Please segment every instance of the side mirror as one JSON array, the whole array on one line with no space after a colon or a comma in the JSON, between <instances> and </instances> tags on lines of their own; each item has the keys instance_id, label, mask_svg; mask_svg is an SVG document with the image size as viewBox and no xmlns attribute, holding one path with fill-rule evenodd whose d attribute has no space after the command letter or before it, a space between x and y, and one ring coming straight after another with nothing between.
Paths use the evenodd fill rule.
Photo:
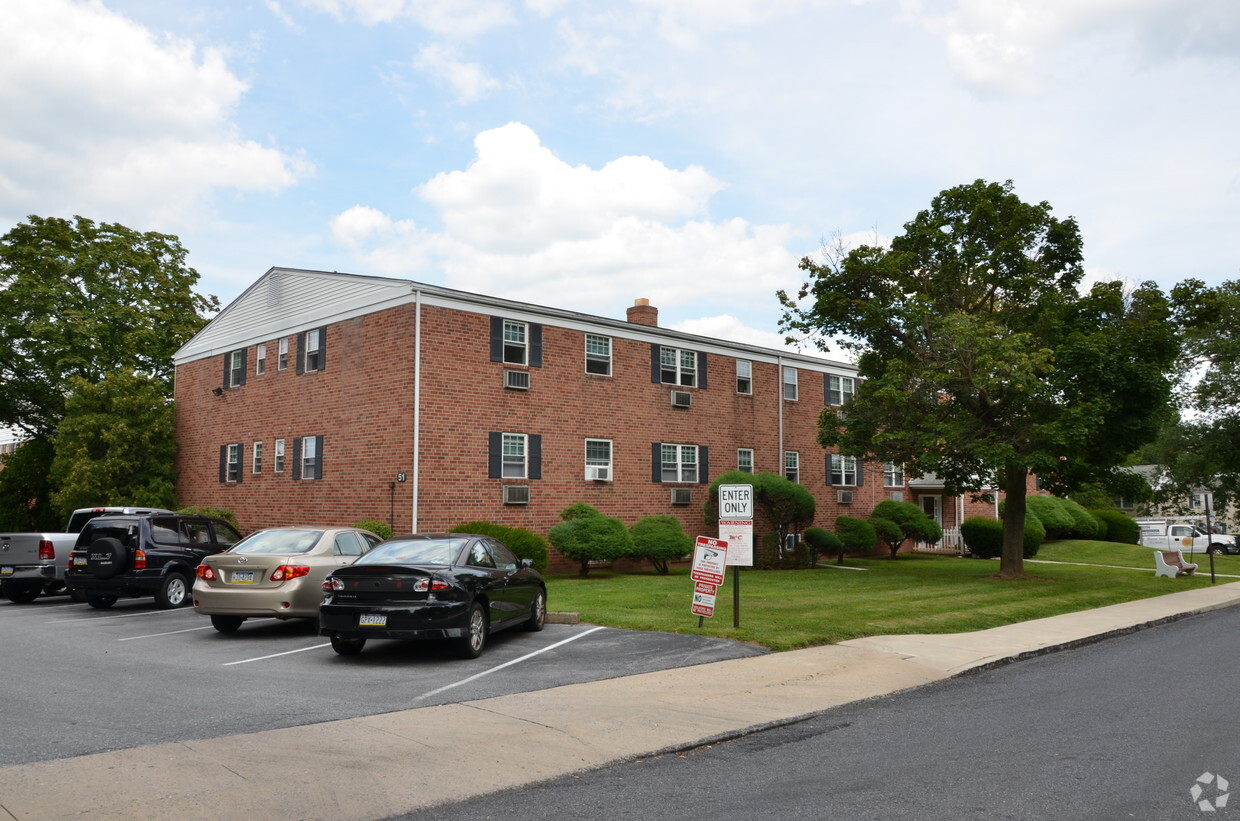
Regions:
<instances>
[{"instance_id":1,"label":"side mirror","mask_svg":"<svg viewBox=\"0 0 1240 821\"><path fill-rule=\"evenodd\" d=\"M522 558L518 560L518 569L533 568L533 559L529 558Z\"/></svg>"}]
</instances>

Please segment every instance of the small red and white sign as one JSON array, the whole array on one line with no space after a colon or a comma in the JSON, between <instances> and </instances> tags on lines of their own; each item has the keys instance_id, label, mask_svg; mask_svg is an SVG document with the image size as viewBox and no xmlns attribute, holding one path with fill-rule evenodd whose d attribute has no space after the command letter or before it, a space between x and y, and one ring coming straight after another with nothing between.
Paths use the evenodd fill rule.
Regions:
<instances>
[{"instance_id":1,"label":"small red and white sign","mask_svg":"<svg viewBox=\"0 0 1240 821\"><path fill-rule=\"evenodd\" d=\"M703 536L698 536L695 541L695 548L691 571L691 579L696 582L704 582L715 585L722 585L725 577L728 542Z\"/></svg>"},{"instance_id":2,"label":"small red and white sign","mask_svg":"<svg viewBox=\"0 0 1240 821\"><path fill-rule=\"evenodd\" d=\"M693 596L693 602L691 607L691 611L693 615L705 617L713 617L714 613L716 596L695 592Z\"/></svg>"}]
</instances>

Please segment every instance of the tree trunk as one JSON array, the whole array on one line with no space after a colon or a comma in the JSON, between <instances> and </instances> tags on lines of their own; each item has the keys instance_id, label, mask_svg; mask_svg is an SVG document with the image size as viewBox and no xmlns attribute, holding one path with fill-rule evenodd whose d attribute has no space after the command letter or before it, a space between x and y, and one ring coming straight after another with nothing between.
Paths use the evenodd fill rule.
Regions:
<instances>
[{"instance_id":1,"label":"tree trunk","mask_svg":"<svg viewBox=\"0 0 1240 821\"><path fill-rule=\"evenodd\" d=\"M1005 493L1006 497L1003 522L1003 540L999 578L1016 579L1023 578L1024 529L1026 514L1026 485L1027 471L1022 467L1007 465L1004 470Z\"/></svg>"}]
</instances>

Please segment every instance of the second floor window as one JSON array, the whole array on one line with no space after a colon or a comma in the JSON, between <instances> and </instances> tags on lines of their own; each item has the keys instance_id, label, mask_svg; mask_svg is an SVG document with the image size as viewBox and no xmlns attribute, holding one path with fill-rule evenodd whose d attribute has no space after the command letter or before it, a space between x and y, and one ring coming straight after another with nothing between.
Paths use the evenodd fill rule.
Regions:
<instances>
[{"instance_id":1,"label":"second floor window","mask_svg":"<svg viewBox=\"0 0 1240 821\"><path fill-rule=\"evenodd\" d=\"M829 468L829 484L841 486L857 486L859 476L857 459L836 454L828 454Z\"/></svg>"},{"instance_id":2,"label":"second floor window","mask_svg":"<svg viewBox=\"0 0 1240 821\"><path fill-rule=\"evenodd\" d=\"M281 371L286 370L288 366L289 346L289 338L285 337L280 339L278 343L277 370Z\"/></svg>"},{"instance_id":3,"label":"second floor window","mask_svg":"<svg viewBox=\"0 0 1240 821\"><path fill-rule=\"evenodd\" d=\"M226 378L226 383L225 387L237 387L245 384L245 372L246 360L244 348L230 352L226 355L228 364Z\"/></svg>"},{"instance_id":4,"label":"second floor window","mask_svg":"<svg viewBox=\"0 0 1240 821\"><path fill-rule=\"evenodd\" d=\"M891 488L896 488L903 487L905 483L904 469L902 465L890 462L884 463L884 487Z\"/></svg>"},{"instance_id":5,"label":"second floor window","mask_svg":"<svg viewBox=\"0 0 1240 821\"><path fill-rule=\"evenodd\" d=\"M826 379L826 405L842 406L853 399L855 383L853 378L828 375Z\"/></svg>"},{"instance_id":6,"label":"second floor window","mask_svg":"<svg viewBox=\"0 0 1240 821\"><path fill-rule=\"evenodd\" d=\"M283 472L284 468L285 450L285 439L276 439L274 445L275 445L274 454L274 463L273 468L274 472L279 473Z\"/></svg>"},{"instance_id":7,"label":"second floor window","mask_svg":"<svg viewBox=\"0 0 1240 821\"><path fill-rule=\"evenodd\" d=\"M304 368L306 372L316 371L321 369L322 353L322 335L320 329L314 329L306 332L305 338L306 342L306 347L304 364Z\"/></svg>"},{"instance_id":8,"label":"second floor window","mask_svg":"<svg viewBox=\"0 0 1240 821\"><path fill-rule=\"evenodd\" d=\"M737 469L742 472L752 474L754 471L754 453L752 449L746 448L742 448L737 450Z\"/></svg>"},{"instance_id":9,"label":"second floor window","mask_svg":"<svg viewBox=\"0 0 1240 821\"><path fill-rule=\"evenodd\" d=\"M661 449L661 473L663 482L698 482L698 447L694 445L662 444Z\"/></svg>"},{"instance_id":10,"label":"second floor window","mask_svg":"<svg viewBox=\"0 0 1240 821\"><path fill-rule=\"evenodd\" d=\"M585 371L589 373L606 376L610 376L612 371L612 339L608 337L590 334L585 335Z\"/></svg>"},{"instance_id":11,"label":"second floor window","mask_svg":"<svg viewBox=\"0 0 1240 821\"><path fill-rule=\"evenodd\" d=\"M240 479L240 464L241 444L227 444L226 469L226 482L238 482Z\"/></svg>"},{"instance_id":12,"label":"second floor window","mask_svg":"<svg viewBox=\"0 0 1240 821\"><path fill-rule=\"evenodd\" d=\"M256 348L256 375L261 375L265 373L266 367L266 344L259 344Z\"/></svg>"},{"instance_id":13,"label":"second floor window","mask_svg":"<svg viewBox=\"0 0 1240 821\"><path fill-rule=\"evenodd\" d=\"M793 451L785 451L785 477L792 482L799 482L799 452Z\"/></svg>"},{"instance_id":14,"label":"second floor window","mask_svg":"<svg viewBox=\"0 0 1240 821\"><path fill-rule=\"evenodd\" d=\"M516 434L504 433L502 439L502 467L501 474L502 478L526 478L526 445L527 437L523 434Z\"/></svg>"},{"instance_id":15,"label":"second floor window","mask_svg":"<svg viewBox=\"0 0 1240 821\"><path fill-rule=\"evenodd\" d=\"M511 364L527 365L527 327L526 323L509 320L503 320L503 362Z\"/></svg>"},{"instance_id":16,"label":"second floor window","mask_svg":"<svg viewBox=\"0 0 1240 821\"><path fill-rule=\"evenodd\" d=\"M737 360L736 364L737 376L737 393L744 394L752 394L752 362L747 360Z\"/></svg>"},{"instance_id":17,"label":"second floor window","mask_svg":"<svg viewBox=\"0 0 1240 821\"><path fill-rule=\"evenodd\" d=\"M263 443L259 441L253 442L252 459L252 473L257 474L261 473L263 449Z\"/></svg>"},{"instance_id":18,"label":"second floor window","mask_svg":"<svg viewBox=\"0 0 1240 821\"><path fill-rule=\"evenodd\" d=\"M663 347L660 352L660 381L664 383L691 387L697 384L697 353L692 351Z\"/></svg>"},{"instance_id":19,"label":"second floor window","mask_svg":"<svg viewBox=\"0 0 1240 821\"><path fill-rule=\"evenodd\" d=\"M783 370L783 391L784 399L790 401L796 401L798 397L798 373L796 368L786 367Z\"/></svg>"}]
</instances>

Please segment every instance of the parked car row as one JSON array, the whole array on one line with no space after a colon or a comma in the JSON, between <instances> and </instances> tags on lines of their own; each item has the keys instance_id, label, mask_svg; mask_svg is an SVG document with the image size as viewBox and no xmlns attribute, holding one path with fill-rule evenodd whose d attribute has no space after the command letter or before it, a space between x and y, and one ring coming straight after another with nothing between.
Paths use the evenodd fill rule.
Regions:
<instances>
[{"instance_id":1,"label":"parked car row","mask_svg":"<svg viewBox=\"0 0 1240 821\"><path fill-rule=\"evenodd\" d=\"M83 526L69 557L64 583L72 595L97 609L111 608L120 597L152 596L161 608L191 605L221 633L236 633L249 618L317 619L320 633L330 638L333 649L342 656L358 654L370 639L449 639L460 656L474 659L484 650L489 634L515 626L537 632L546 624L546 584L529 559L518 559L506 546L491 537L467 534L414 534L383 540L366 530L346 527L284 527L261 530L244 538L228 523L213 517L164 512L117 514L92 519Z\"/></svg>"}]
</instances>

